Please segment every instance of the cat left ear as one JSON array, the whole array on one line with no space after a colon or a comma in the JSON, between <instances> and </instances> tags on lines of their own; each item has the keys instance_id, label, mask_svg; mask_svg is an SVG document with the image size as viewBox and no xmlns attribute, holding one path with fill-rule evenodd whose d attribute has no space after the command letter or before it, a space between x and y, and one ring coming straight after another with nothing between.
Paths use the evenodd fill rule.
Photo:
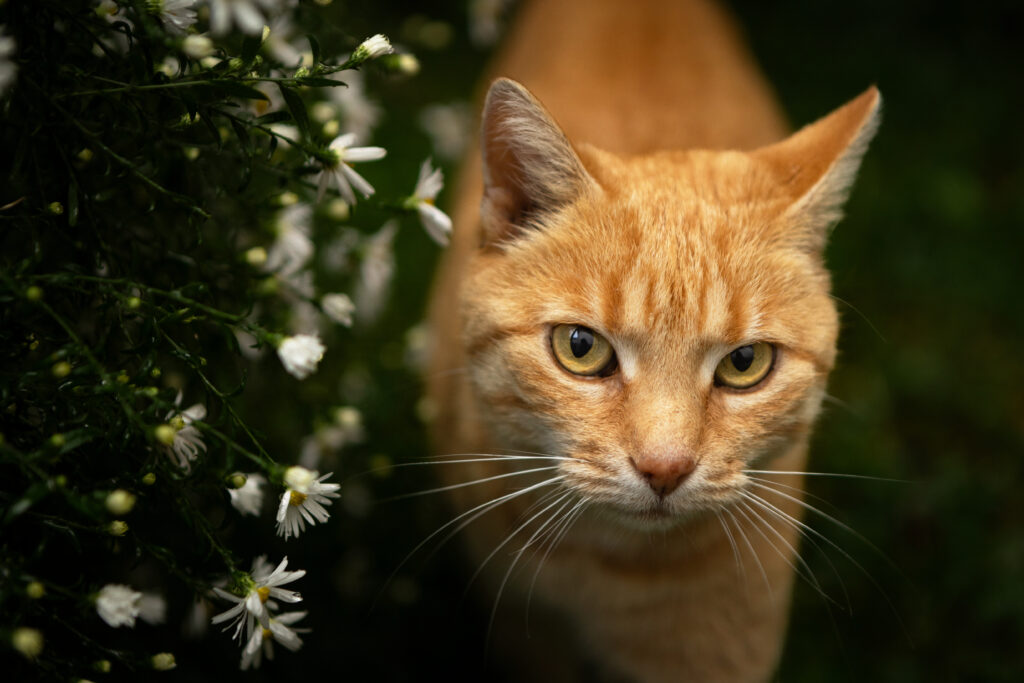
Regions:
<instances>
[{"instance_id":1,"label":"cat left ear","mask_svg":"<svg viewBox=\"0 0 1024 683\"><path fill-rule=\"evenodd\" d=\"M799 217L799 222L812 228L817 236L813 241L823 245L825 232L842 217L842 207L848 197L864 154L880 123L881 95L873 86L856 98L817 121L806 126L781 142L754 151L753 155L768 163L783 190L793 200L787 213Z\"/></svg>"},{"instance_id":2,"label":"cat left ear","mask_svg":"<svg viewBox=\"0 0 1024 683\"><path fill-rule=\"evenodd\" d=\"M503 78L495 81L488 92L483 111L482 138L484 193L481 209L485 244L498 245L514 238L530 227L537 217L568 204L589 188L596 186L563 132L539 102L520 83Z\"/></svg>"}]
</instances>

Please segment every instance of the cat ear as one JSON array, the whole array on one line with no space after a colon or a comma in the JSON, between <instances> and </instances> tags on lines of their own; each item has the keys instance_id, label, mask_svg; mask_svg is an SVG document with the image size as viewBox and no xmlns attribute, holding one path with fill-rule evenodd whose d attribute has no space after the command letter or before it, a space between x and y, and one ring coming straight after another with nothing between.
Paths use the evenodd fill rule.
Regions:
<instances>
[{"instance_id":1,"label":"cat ear","mask_svg":"<svg viewBox=\"0 0 1024 683\"><path fill-rule=\"evenodd\" d=\"M553 211L572 201L588 188L597 185L588 173L565 135L539 102L520 83L502 77L492 84L485 100L482 125L482 142L484 193L481 209L485 244L497 244L512 239L531 227L538 215Z\"/></svg>"},{"instance_id":2,"label":"cat ear","mask_svg":"<svg viewBox=\"0 0 1024 683\"><path fill-rule=\"evenodd\" d=\"M825 232L842 217L842 207L848 196L863 156L880 123L881 97L877 88L873 87L821 119L806 126L781 142L756 150L753 154L768 163L792 202L787 212L797 218L799 223L812 229L816 234L813 241L823 246Z\"/></svg>"}]
</instances>

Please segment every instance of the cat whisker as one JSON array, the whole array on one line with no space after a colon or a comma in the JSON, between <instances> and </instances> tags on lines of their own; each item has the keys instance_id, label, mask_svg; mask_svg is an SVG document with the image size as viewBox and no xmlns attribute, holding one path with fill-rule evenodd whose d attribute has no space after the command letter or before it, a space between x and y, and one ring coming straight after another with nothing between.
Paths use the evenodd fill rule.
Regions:
<instances>
[{"instance_id":1,"label":"cat whisker","mask_svg":"<svg viewBox=\"0 0 1024 683\"><path fill-rule=\"evenodd\" d=\"M458 489L485 483L506 478L547 471L557 470L559 466L547 466L545 467L509 472L460 483L397 496L385 499L385 502L389 502Z\"/></svg>"},{"instance_id":2,"label":"cat whisker","mask_svg":"<svg viewBox=\"0 0 1024 683\"><path fill-rule=\"evenodd\" d=\"M727 507L722 509L732 520L736 527L737 531L746 545L757 564L766 588L768 591L770 600L774 603L774 593L766 572L758 554L749 539L742 526L730 508Z\"/></svg>"},{"instance_id":3,"label":"cat whisker","mask_svg":"<svg viewBox=\"0 0 1024 683\"><path fill-rule=\"evenodd\" d=\"M547 486L559 483L564 479L559 475L538 483L525 487L491 500L485 502L463 512L437 529L425 538L410 551L395 568L384 585L388 585L402 567L421 549L435 537L453 525L459 524L438 543L433 552L435 552L460 531L481 516L507 502Z\"/></svg>"},{"instance_id":4,"label":"cat whisker","mask_svg":"<svg viewBox=\"0 0 1024 683\"><path fill-rule=\"evenodd\" d=\"M525 603L526 625L527 634L529 637L529 615L533 592L538 577L549 555L562 541L570 529L582 514L586 506L590 503L590 499L585 497L579 500L576 505L556 524L554 535L550 536L543 554L538 563L532 576Z\"/></svg>"},{"instance_id":5,"label":"cat whisker","mask_svg":"<svg viewBox=\"0 0 1024 683\"><path fill-rule=\"evenodd\" d=\"M735 538L728 524L722 514L722 510L715 510L715 514L723 530L730 545L733 554L738 577L744 578L744 588L749 600L749 591L743 564Z\"/></svg>"},{"instance_id":6,"label":"cat whisker","mask_svg":"<svg viewBox=\"0 0 1024 683\"><path fill-rule=\"evenodd\" d=\"M796 475L818 477L826 477L875 481L910 484L915 482L907 480L869 476L865 475L842 473L813 472L778 470L762 470L746 469L741 471L745 474L789 475Z\"/></svg>"},{"instance_id":7,"label":"cat whisker","mask_svg":"<svg viewBox=\"0 0 1024 683\"><path fill-rule=\"evenodd\" d=\"M522 556L552 524L572 501L565 499L572 496L574 492L570 491L535 515L513 532L501 545L504 545L541 514L560 502L560 507L548 517L546 521L537 528L523 546L515 552L496 593L488 625L487 639L489 640L502 595L510 577ZM488 557L485 563L502 547L498 547Z\"/></svg>"},{"instance_id":8,"label":"cat whisker","mask_svg":"<svg viewBox=\"0 0 1024 683\"><path fill-rule=\"evenodd\" d=\"M804 580L824 599L841 607L840 603L826 593L813 571L796 549L769 521L761 516L758 511L743 500L740 505L767 528L774 536L778 538L795 559L796 563L790 560L782 550L755 524L755 528L765 540L787 564L797 576ZM849 604L849 596L843 584L843 591L847 604ZM792 526L788 521L773 515L776 519L785 524Z\"/></svg>"}]
</instances>

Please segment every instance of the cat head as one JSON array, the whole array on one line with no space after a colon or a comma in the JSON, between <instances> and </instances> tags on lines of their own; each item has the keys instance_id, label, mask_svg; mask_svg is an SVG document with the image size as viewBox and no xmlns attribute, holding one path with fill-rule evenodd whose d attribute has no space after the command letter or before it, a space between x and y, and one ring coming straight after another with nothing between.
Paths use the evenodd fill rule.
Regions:
<instances>
[{"instance_id":1,"label":"cat head","mask_svg":"<svg viewBox=\"0 0 1024 683\"><path fill-rule=\"evenodd\" d=\"M747 481L744 470L802 446L818 410L835 356L838 321L822 254L828 230L838 219L861 158L879 122L880 95L874 88L781 142L752 151L672 151L626 159L582 144L575 149L548 113L523 86L505 79L494 82L485 104L482 135L484 181L481 244L472 258L460 303L470 380L499 447L561 456L559 473L578 494L633 518L678 518L734 500Z\"/></svg>"}]
</instances>

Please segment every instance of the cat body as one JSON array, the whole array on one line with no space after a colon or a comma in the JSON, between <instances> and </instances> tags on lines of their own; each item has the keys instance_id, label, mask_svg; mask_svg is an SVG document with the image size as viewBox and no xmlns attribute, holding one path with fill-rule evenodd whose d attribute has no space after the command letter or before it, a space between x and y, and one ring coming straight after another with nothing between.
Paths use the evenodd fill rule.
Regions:
<instances>
[{"instance_id":1,"label":"cat body","mask_svg":"<svg viewBox=\"0 0 1024 683\"><path fill-rule=\"evenodd\" d=\"M493 71L498 76L484 104L481 143L467 155L458 187L452 243L444 259L432 298L433 351L427 389L438 414L431 428L437 453L453 457L438 470L452 489L471 555L485 567L485 582L507 602L523 605L527 594L556 617L557 633L599 676L636 681L752 681L768 679L780 656L797 556L802 478L805 467L808 437L834 360L838 323L821 254L827 229L837 220L861 156L876 127L881 98L874 89L788 138L779 107L721 10L703 1L552 0L524 6Z\"/></svg>"}]
</instances>

